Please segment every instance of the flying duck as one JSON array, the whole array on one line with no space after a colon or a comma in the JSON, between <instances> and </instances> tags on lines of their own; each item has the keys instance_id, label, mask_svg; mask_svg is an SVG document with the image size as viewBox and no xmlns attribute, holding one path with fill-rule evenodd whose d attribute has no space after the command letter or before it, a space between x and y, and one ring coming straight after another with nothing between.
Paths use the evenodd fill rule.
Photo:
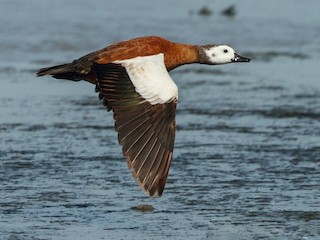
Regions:
<instances>
[{"instance_id":1,"label":"flying duck","mask_svg":"<svg viewBox=\"0 0 320 240\"><path fill-rule=\"evenodd\" d=\"M128 166L132 171L133 176L138 182L140 187L152 197L156 194L160 197L164 190L172 159L176 126L175 120L176 106L178 98L178 89L168 72L182 65L195 63L213 65L242 62L249 62L251 59L238 55L230 46L217 44L203 45L192 45L175 43L156 36L147 36L116 43L100 50L91 53L69 63L40 69L36 76L50 75L55 78L76 81L85 80L95 85L100 98L108 111L112 110L115 121L115 129L118 133L118 140L122 147L123 156L127 159Z\"/></svg>"}]
</instances>

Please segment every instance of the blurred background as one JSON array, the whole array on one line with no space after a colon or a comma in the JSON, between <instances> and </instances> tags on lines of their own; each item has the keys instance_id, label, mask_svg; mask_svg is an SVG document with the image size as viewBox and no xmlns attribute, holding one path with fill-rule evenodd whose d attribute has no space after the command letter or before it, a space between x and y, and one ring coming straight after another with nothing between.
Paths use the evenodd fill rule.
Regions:
<instances>
[{"instance_id":1,"label":"blurred background","mask_svg":"<svg viewBox=\"0 0 320 240\"><path fill-rule=\"evenodd\" d=\"M263 1L244 0L211 1L207 0L115 1L74 1L2 0L0 6L0 239L133 239L204 239L320 239L320 86L319 82L320 32L319 1L277 0ZM174 157L164 195L160 198L151 199L140 190L128 169L117 141L112 114L107 112L98 99L93 86L85 82L73 82L35 77L39 68L69 62L93 51L119 41L146 35L158 35L175 42L195 44L222 43L230 45L241 55L252 58L251 63L216 66L189 65L178 68L170 73L179 87L179 102L177 112L177 133ZM140 211L135 207L142 204L151 205L154 211Z\"/></svg>"}]
</instances>

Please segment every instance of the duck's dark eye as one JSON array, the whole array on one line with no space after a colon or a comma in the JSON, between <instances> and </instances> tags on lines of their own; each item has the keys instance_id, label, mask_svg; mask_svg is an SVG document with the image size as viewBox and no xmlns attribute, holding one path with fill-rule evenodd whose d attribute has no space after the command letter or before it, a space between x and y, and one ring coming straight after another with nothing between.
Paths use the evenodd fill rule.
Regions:
<instances>
[{"instance_id":1,"label":"duck's dark eye","mask_svg":"<svg viewBox=\"0 0 320 240\"><path fill-rule=\"evenodd\" d=\"M228 50L226 49L224 49L224 53L228 53Z\"/></svg>"},{"instance_id":2,"label":"duck's dark eye","mask_svg":"<svg viewBox=\"0 0 320 240\"><path fill-rule=\"evenodd\" d=\"M215 54L212 54L212 57L215 57Z\"/></svg>"}]
</instances>

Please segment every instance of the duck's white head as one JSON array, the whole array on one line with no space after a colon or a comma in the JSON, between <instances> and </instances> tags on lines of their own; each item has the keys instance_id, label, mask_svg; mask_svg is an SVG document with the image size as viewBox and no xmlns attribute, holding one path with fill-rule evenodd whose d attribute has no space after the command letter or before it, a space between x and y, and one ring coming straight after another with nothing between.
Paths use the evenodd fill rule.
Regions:
<instances>
[{"instance_id":1,"label":"duck's white head","mask_svg":"<svg viewBox=\"0 0 320 240\"><path fill-rule=\"evenodd\" d=\"M201 51L199 52L200 56L200 63L208 64L212 65L221 64L225 64L235 62L249 62L250 60L249 58L243 57L237 54L234 50L234 49L229 46L225 45L206 45L200 47Z\"/></svg>"}]
</instances>

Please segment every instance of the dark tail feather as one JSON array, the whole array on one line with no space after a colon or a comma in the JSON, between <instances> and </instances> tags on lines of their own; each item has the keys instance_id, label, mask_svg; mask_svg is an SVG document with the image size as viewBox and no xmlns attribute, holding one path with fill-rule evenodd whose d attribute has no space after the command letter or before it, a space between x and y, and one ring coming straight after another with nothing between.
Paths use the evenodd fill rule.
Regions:
<instances>
[{"instance_id":1,"label":"dark tail feather","mask_svg":"<svg viewBox=\"0 0 320 240\"><path fill-rule=\"evenodd\" d=\"M79 74L73 65L74 64L61 64L63 65L59 65L51 67L43 68L38 71L37 74L38 77L46 75L50 75L55 78L60 79L66 79L75 81L79 81L81 79Z\"/></svg>"}]
</instances>

